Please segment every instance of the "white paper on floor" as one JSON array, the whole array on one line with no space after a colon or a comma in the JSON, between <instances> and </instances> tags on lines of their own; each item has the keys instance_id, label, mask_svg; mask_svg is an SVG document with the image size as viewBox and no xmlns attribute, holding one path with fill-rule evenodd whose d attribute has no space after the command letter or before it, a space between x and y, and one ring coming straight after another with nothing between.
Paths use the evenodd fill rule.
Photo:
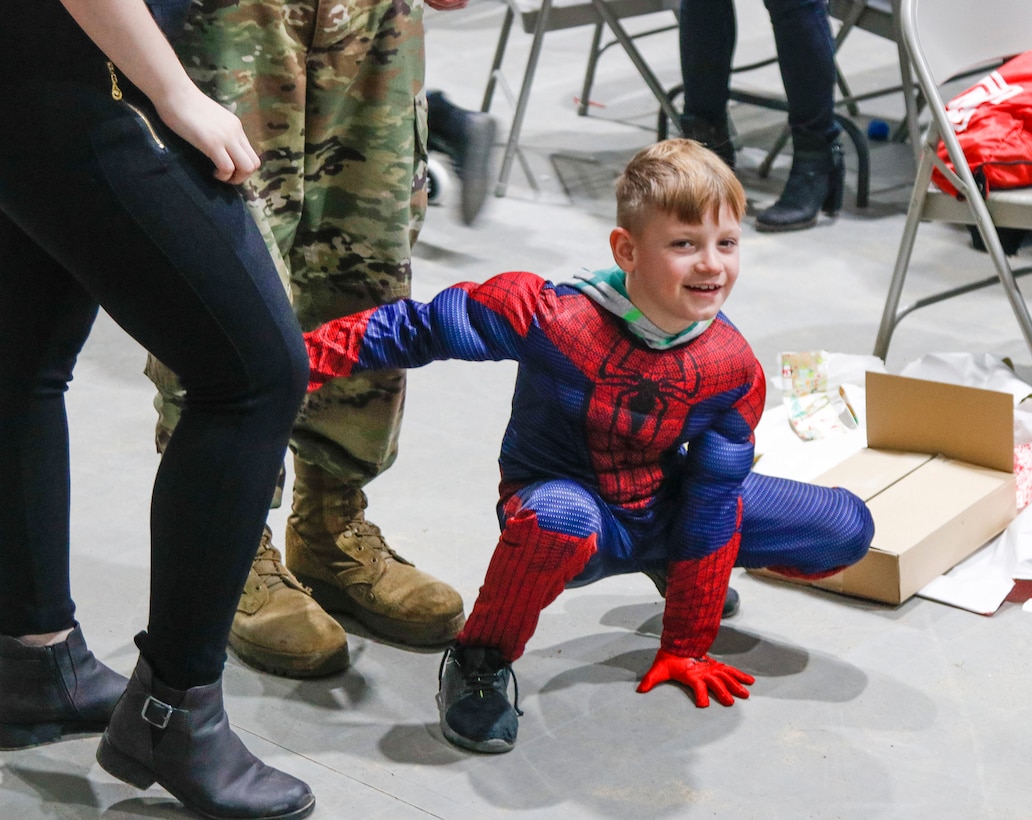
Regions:
<instances>
[{"instance_id":1,"label":"white paper on floor","mask_svg":"<svg viewBox=\"0 0 1032 820\"><path fill-rule=\"evenodd\" d=\"M921 597L942 602L981 614L990 615L996 611L1012 590L1015 580L1032 579L1032 506L1025 508L1002 534L944 575L934 579L917 593Z\"/></svg>"}]
</instances>

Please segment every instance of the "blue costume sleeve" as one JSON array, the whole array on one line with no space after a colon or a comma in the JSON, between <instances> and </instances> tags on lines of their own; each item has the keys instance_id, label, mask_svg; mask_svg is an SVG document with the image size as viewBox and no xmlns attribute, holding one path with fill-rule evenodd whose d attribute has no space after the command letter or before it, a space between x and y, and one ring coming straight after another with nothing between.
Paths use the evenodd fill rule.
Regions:
<instances>
[{"instance_id":1,"label":"blue costume sleeve","mask_svg":"<svg viewBox=\"0 0 1032 820\"><path fill-rule=\"evenodd\" d=\"M661 646L664 651L680 657L703 658L709 650L718 631L731 570L736 560L741 540L742 506L742 486L751 469L754 449L751 426L739 410L740 402L691 442L681 486L681 502L670 534L669 545L668 581ZM745 401L755 401L748 393Z\"/></svg>"},{"instance_id":2,"label":"blue costume sleeve","mask_svg":"<svg viewBox=\"0 0 1032 820\"><path fill-rule=\"evenodd\" d=\"M688 448L680 488L680 504L671 534L670 560L698 558L708 555L728 543L739 528L739 507L743 483L750 472L754 461L754 445L753 430L760 416L765 396L765 383L762 371L757 364L757 371L740 398L730 407L715 418L708 428L692 438Z\"/></svg>"},{"instance_id":3,"label":"blue costume sleeve","mask_svg":"<svg viewBox=\"0 0 1032 820\"><path fill-rule=\"evenodd\" d=\"M418 367L435 360L460 359L471 361L514 359L518 356L517 335L503 317L479 303L461 285L446 289L427 303L404 300L389 304L374 311L367 324L356 369L409 368Z\"/></svg>"},{"instance_id":4,"label":"blue costume sleeve","mask_svg":"<svg viewBox=\"0 0 1032 820\"><path fill-rule=\"evenodd\" d=\"M736 441L715 430L709 430L691 443L681 490L681 503L673 540L674 552L670 557L683 559L703 557L726 544L737 531L738 511L742 485L752 466L754 447L751 440Z\"/></svg>"},{"instance_id":5,"label":"blue costume sleeve","mask_svg":"<svg viewBox=\"0 0 1032 820\"><path fill-rule=\"evenodd\" d=\"M551 292L551 287L539 277L525 273L501 274L482 284L464 283L448 288L426 303L405 299L332 321L305 335L312 373L310 385L313 389L331 378L348 376L357 371L390 368L416 368L435 360L461 359L470 361L520 359L520 343L533 319L543 292Z\"/></svg>"}]
</instances>

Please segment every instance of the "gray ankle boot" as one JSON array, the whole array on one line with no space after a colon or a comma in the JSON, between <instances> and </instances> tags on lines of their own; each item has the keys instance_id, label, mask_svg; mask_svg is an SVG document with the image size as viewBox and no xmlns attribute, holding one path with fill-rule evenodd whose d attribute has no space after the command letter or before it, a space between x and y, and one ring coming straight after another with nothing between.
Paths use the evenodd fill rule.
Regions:
<instances>
[{"instance_id":1,"label":"gray ankle boot","mask_svg":"<svg viewBox=\"0 0 1032 820\"><path fill-rule=\"evenodd\" d=\"M167 686L155 677L147 661L141 656L125 693L117 707L97 751L97 760L108 773L142 790L157 782L191 811L209 818L281 820L307 817L314 810L315 799L305 782L266 765L250 753L231 728L223 706L222 681L181 691Z\"/></svg>"},{"instance_id":2,"label":"gray ankle boot","mask_svg":"<svg viewBox=\"0 0 1032 820\"><path fill-rule=\"evenodd\" d=\"M54 645L42 647L29 646L12 637L0 636L0 750L27 748L57 741L71 736L103 732L127 683L126 678L99 662L87 647L80 627L77 623L66 640Z\"/></svg>"}]
</instances>

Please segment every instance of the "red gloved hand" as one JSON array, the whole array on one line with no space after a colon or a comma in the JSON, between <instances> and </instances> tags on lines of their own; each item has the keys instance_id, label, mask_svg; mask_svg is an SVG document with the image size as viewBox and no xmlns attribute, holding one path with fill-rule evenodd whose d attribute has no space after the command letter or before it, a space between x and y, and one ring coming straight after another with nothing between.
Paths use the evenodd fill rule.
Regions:
<instances>
[{"instance_id":1,"label":"red gloved hand","mask_svg":"<svg viewBox=\"0 0 1032 820\"><path fill-rule=\"evenodd\" d=\"M660 649L652 665L636 690L643 693L650 691L656 684L671 680L684 684L693 691L697 707L702 708L709 706L709 691L723 706L732 706L735 696L744 699L749 697L749 691L741 684L752 684L756 681L753 676L715 660L707 655L700 659L677 656Z\"/></svg>"}]
</instances>

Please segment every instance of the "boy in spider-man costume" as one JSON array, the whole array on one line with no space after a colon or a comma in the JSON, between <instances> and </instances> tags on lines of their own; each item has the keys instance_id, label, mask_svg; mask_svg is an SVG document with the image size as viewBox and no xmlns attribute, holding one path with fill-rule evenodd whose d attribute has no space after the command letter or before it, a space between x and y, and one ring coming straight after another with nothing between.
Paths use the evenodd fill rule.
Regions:
<instances>
[{"instance_id":1,"label":"boy in spider-man costume","mask_svg":"<svg viewBox=\"0 0 1032 820\"><path fill-rule=\"evenodd\" d=\"M720 311L738 276L738 245L746 195L725 163L691 140L669 140L644 149L631 161L617 185L618 225L610 235L616 267L555 286L530 273L504 273L482 284L464 283L445 290L427 304L404 300L331 322L308 335L313 385L363 369L416 367L441 358L519 361L512 414L501 448L500 538L467 624L442 661L438 699L443 733L454 744L482 752L508 752L516 740L518 708L507 697L512 662L521 656L542 611L565 588L620 573L644 572L667 583L660 648L638 691L670 679L690 687L699 707L708 705L710 691L725 707L746 696L753 677L707 655L717 633L732 566L771 567L789 575L819 577L831 574L863 557L873 536L873 523L864 502L844 489L819 487L753 473L754 431L765 402L764 372L741 334Z\"/></svg>"}]
</instances>

